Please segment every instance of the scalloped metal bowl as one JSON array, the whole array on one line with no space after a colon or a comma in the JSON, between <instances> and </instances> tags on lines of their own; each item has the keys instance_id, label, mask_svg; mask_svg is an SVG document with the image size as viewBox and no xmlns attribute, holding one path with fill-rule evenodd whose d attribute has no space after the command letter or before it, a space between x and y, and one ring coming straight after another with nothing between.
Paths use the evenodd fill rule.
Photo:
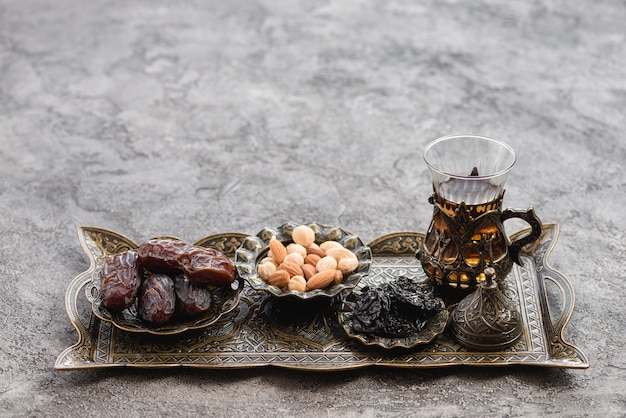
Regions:
<instances>
[{"instance_id":1,"label":"scalloped metal bowl","mask_svg":"<svg viewBox=\"0 0 626 418\"><path fill-rule=\"evenodd\" d=\"M346 290L350 290L357 286L360 280L369 274L372 261L371 251L359 237L341 228L314 223L306 224L315 231L315 242L319 243L330 240L338 242L355 254L359 262L358 266L354 272L344 277L342 283L323 289L317 289L305 292L300 292L281 289L268 283L258 276L257 269L258 262L264 258L269 250L269 242L273 237L286 244L293 242L291 233L300 223L287 222L276 228L264 228L257 235L247 237L235 253L235 263L239 276L247 282L253 289L266 291L277 297L307 299L333 297Z\"/></svg>"},{"instance_id":2,"label":"scalloped metal bowl","mask_svg":"<svg viewBox=\"0 0 626 418\"><path fill-rule=\"evenodd\" d=\"M167 323L160 325L150 324L140 318L134 305L119 312L112 312L103 306L100 288L100 274L105 256L118 252L138 248L136 244L129 239L115 232L101 229L91 232L88 244L95 248L95 253L87 252L92 264L90 271L91 280L85 288L85 293L88 300L92 305L92 311L100 319L112 323L116 327L127 332L160 335L174 335L190 330L205 328L215 323L224 315L237 307L240 300L240 295L244 282L240 279L233 282L231 286L217 287L210 287L212 298L211 308L206 312L194 318L183 318L176 315ZM225 234L210 235L193 244L194 246L215 248L225 253L227 249L231 248L228 255L232 258L233 252L232 243L225 243ZM160 236L154 238L181 239L173 236ZM122 243L117 246L111 246L111 243Z\"/></svg>"},{"instance_id":3,"label":"scalloped metal bowl","mask_svg":"<svg viewBox=\"0 0 626 418\"><path fill-rule=\"evenodd\" d=\"M386 337L370 334L362 334L353 332L351 325L356 304L356 300L361 292L357 291L352 293L343 299L338 315L339 321L348 336L359 341L368 346L377 346L386 349L403 348L408 349L424 344L428 344L444 331L448 321L449 315L443 300L439 298L441 308L429 321L426 327L420 331L403 337Z\"/></svg>"}]
</instances>

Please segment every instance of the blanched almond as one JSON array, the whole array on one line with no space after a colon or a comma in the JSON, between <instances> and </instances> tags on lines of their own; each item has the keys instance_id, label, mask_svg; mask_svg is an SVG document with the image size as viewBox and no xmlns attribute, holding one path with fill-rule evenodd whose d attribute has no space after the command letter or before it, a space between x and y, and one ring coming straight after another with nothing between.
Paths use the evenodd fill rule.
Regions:
<instances>
[{"instance_id":1,"label":"blanched almond","mask_svg":"<svg viewBox=\"0 0 626 418\"><path fill-rule=\"evenodd\" d=\"M326 252L328 256L332 256L334 258L338 261L342 258L352 258L356 259L357 258L355 254L351 251L343 247L339 248L340 247L334 247L336 248L331 248L326 251Z\"/></svg>"},{"instance_id":2,"label":"blanched almond","mask_svg":"<svg viewBox=\"0 0 626 418\"><path fill-rule=\"evenodd\" d=\"M347 274L352 272L355 271L359 264L358 258L354 257L345 257L343 258L342 258L338 261L337 266L338 270L342 271L342 273Z\"/></svg>"},{"instance_id":3,"label":"blanched almond","mask_svg":"<svg viewBox=\"0 0 626 418\"><path fill-rule=\"evenodd\" d=\"M335 270L325 270L327 271L318 272L307 281L306 289L308 290L321 289L325 288L332 284L334 280L336 275Z\"/></svg>"},{"instance_id":4,"label":"blanched almond","mask_svg":"<svg viewBox=\"0 0 626 418\"><path fill-rule=\"evenodd\" d=\"M342 244L338 242L330 240L324 242L319 245L321 250L325 251L326 252L331 248L344 248Z\"/></svg>"},{"instance_id":5,"label":"blanched almond","mask_svg":"<svg viewBox=\"0 0 626 418\"><path fill-rule=\"evenodd\" d=\"M331 256L327 256L322 258L316 263L316 268L318 271L333 270L337 269L337 260Z\"/></svg>"}]
</instances>

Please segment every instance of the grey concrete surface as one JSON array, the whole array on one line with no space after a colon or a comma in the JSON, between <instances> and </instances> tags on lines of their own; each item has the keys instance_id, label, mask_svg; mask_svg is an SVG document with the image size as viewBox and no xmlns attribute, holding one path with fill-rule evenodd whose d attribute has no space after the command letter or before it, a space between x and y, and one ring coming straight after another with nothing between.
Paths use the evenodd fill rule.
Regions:
<instances>
[{"instance_id":1,"label":"grey concrete surface","mask_svg":"<svg viewBox=\"0 0 626 418\"><path fill-rule=\"evenodd\" d=\"M333 1L163 1L1 0L0 11L0 416L154 416L203 415L228 416L623 416L626 412L626 367L624 314L626 238L626 119L626 6L623 1ZM431 216L429 176L421 156L424 145L438 136L466 131L503 139L516 148L518 161L508 180L505 207L534 207L543 221L561 225L561 235L549 263L570 278L578 303L564 337L586 353L592 366L585 371L523 367L408 370L374 369L326 373L313 373L271 369L228 371L194 370L117 370L53 371L54 361L61 351L76 342L77 334L65 315L63 297L70 280L89 266L76 238L76 228L85 224L115 230L139 241L158 234L173 234L192 241L215 232L252 232L290 220L341 225L369 241L382 234L405 230L424 231Z\"/></svg>"}]
</instances>

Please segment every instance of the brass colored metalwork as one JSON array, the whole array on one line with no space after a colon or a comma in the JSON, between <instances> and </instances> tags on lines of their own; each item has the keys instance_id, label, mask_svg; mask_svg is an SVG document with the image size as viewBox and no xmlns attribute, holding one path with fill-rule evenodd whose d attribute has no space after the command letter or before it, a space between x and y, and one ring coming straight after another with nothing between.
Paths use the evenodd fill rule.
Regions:
<instances>
[{"instance_id":1,"label":"brass colored metalwork","mask_svg":"<svg viewBox=\"0 0 626 418\"><path fill-rule=\"evenodd\" d=\"M476 288L478 281L484 278L483 272L486 267L494 268L497 278L504 280L511 270L514 262L521 265L520 252L524 246L533 242L541 236L542 224L532 208L525 211L520 211L509 209L501 211L503 194L493 201L475 205L467 205L463 202L459 203L448 201L434 193L428 201L434 205L433 218L425 238L424 244L419 250L417 255L426 273L433 282L440 287L468 292ZM516 217L522 219L532 225L529 233L516 239L511 243L505 234L503 221Z\"/></svg>"},{"instance_id":2,"label":"brass colored metalwork","mask_svg":"<svg viewBox=\"0 0 626 418\"><path fill-rule=\"evenodd\" d=\"M387 349L396 348L412 348L424 344L428 344L444 331L450 317L443 300L439 299L441 303L441 308L429 321L427 326L420 331L406 336L396 338L379 336L371 334L364 334L356 333L352 330L350 325L353 319L356 302L360 293L359 291L354 291L344 297L339 310L339 321L347 335L357 340L366 345L375 346Z\"/></svg>"},{"instance_id":3,"label":"brass colored metalwork","mask_svg":"<svg viewBox=\"0 0 626 418\"><path fill-rule=\"evenodd\" d=\"M270 284L258 276L257 269L258 262L266 256L269 250L269 241L274 238L284 243L292 242L292 232L299 224L292 222L287 222L275 228L264 228L255 235L246 237L241 246L235 253L235 262L239 276L255 289L269 292L275 297L301 299L329 298L354 288L362 278L368 275L370 269L372 256L371 251L359 237L341 228L314 223L308 224L315 232L316 242L319 244L325 241L335 241L340 243L355 254L358 260L358 266L353 272L344 276L341 282L323 289L317 289L305 292L299 292L291 290L284 290Z\"/></svg>"},{"instance_id":4,"label":"brass colored metalwork","mask_svg":"<svg viewBox=\"0 0 626 418\"><path fill-rule=\"evenodd\" d=\"M520 254L525 266L515 266L506 282L508 294L519 308L524 331L520 339L508 349L489 352L469 350L460 345L447 329L428 344L409 349L384 349L367 346L347 336L338 320L338 297L291 302L247 286L243 288L238 306L209 327L172 336L160 336L125 332L94 315L84 295L85 286L91 279L89 270L78 275L68 286L65 299L66 308L70 321L78 332L78 342L62 352L54 365L57 370L116 367L135 367L146 368L178 366L215 369L263 367L268 366L305 370L322 370L327 371L375 366L413 368L463 365L482 366L528 365L564 368L587 368L590 364L580 350L564 341L562 334L574 310L574 293L566 278L547 264L547 257L555 245L558 234L558 225L545 225L541 237L531 245L522 249ZM423 234L412 232L399 232L378 238L369 244L373 257L370 274L362 279L358 287L383 281L399 275L408 275L428 280L414 254L424 238ZM220 234L200 240L207 246L216 248L232 257L246 235L240 234ZM82 240L93 243L94 234L99 235L98 245L112 249L125 243L119 234L95 228L81 228L78 233ZM559 293L545 291L547 286Z\"/></svg>"},{"instance_id":5,"label":"brass colored metalwork","mask_svg":"<svg viewBox=\"0 0 626 418\"><path fill-rule=\"evenodd\" d=\"M232 286L216 287L209 287L211 294L212 304L208 311L194 318L176 318L169 322L161 325L148 324L139 317L136 306L134 305L120 312L110 312L102 303L102 297L100 289L100 274L105 256L112 254L134 249L138 247L133 241L120 235L116 236L104 230L89 228L83 228L78 236L85 251L92 262L88 276L91 280L86 287L85 293L87 298L91 303L94 314L102 320L111 322L117 327L127 332L148 333L158 335L172 335L195 329L206 327L214 323L223 315L236 308L239 304L240 292L243 286L243 280L235 281ZM212 242L198 242L193 245L218 247L232 252L232 245L240 241L231 239L230 241ZM160 236L161 239L180 239L172 236Z\"/></svg>"},{"instance_id":6,"label":"brass colored metalwork","mask_svg":"<svg viewBox=\"0 0 626 418\"><path fill-rule=\"evenodd\" d=\"M490 351L502 350L514 344L522 335L523 331L521 317L519 312L493 278L495 272L494 268L489 267L485 269L485 280L481 281L476 291L466 297L454 308L451 319L451 332L455 339L465 346L472 349Z\"/></svg>"}]
</instances>

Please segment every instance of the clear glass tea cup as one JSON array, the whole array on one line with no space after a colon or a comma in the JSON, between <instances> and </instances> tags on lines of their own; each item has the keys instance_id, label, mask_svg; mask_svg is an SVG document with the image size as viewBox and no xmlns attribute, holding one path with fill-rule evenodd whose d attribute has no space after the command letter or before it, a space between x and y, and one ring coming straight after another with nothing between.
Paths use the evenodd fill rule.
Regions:
<instances>
[{"instance_id":1,"label":"clear glass tea cup","mask_svg":"<svg viewBox=\"0 0 626 418\"><path fill-rule=\"evenodd\" d=\"M424 152L424 159L432 176L433 194L428 200L434 207L433 217L427 232L424 242L417 255L427 275L436 285L463 291L475 289L477 283L484 278L484 269L491 266L495 271L497 280L504 280L512 268L513 262L520 264L519 254L522 247L538 239L543 227L532 207L526 210L501 209L505 190L504 186L508 175L516 160L515 152L510 146L498 140L476 135L453 135L440 138L427 145ZM511 243L504 231L503 221L511 218L519 218L531 225L531 231Z\"/></svg>"}]
</instances>

